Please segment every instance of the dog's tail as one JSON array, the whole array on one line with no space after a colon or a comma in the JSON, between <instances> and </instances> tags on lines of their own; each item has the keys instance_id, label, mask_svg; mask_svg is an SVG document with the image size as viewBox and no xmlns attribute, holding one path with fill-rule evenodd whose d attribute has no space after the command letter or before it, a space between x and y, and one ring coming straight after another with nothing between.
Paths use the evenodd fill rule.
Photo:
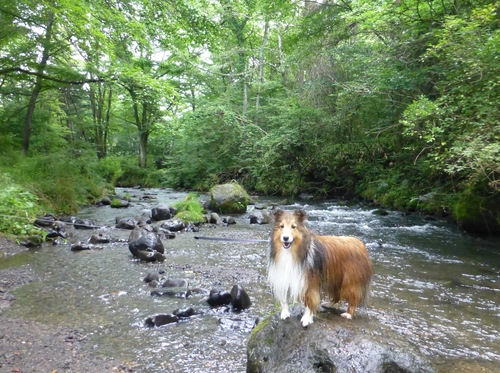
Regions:
<instances>
[{"instance_id":1,"label":"dog's tail","mask_svg":"<svg viewBox=\"0 0 500 373\"><path fill-rule=\"evenodd\" d=\"M360 301L360 305L366 307L369 305L370 299L371 281L369 281L363 289L363 291L362 296Z\"/></svg>"}]
</instances>

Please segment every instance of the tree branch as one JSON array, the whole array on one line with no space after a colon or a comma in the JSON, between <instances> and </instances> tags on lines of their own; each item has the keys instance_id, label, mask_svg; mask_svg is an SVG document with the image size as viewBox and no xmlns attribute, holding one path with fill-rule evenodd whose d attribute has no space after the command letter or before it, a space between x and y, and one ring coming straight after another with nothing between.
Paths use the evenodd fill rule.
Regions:
<instances>
[{"instance_id":1,"label":"tree branch","mask_svg":"<svg viewBox=\"0 0 500 373\"><path fill-rule=\"evenodd\" d=\"M12 73L23 73L28 75L32 75L42 79L48 80L59 83L73 85L79 85L87 83L101 82L105 82L105 79L98 78L94 79L76 80L67 80L61 79L47 75L46 74L32 71L17 67L14 67L0 70L0 75L6 75Z\"/></svg>"}]
</instances>

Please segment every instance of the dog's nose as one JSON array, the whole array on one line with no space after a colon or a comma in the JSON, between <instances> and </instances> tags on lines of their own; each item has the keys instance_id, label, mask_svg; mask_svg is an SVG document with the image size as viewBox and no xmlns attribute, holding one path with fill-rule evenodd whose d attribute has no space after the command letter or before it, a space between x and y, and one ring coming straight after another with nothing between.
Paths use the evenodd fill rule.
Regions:
<instances>
[{"instance_id":1,"label":"dog's nose","mask_svg":"<svg viewBox=\"0 0 500 373\"><path fill-rule=\"evenodd\" d=\"M289 237L287 236L283 236L282 238L284 242L287 242L289 239Z\"/></svg>"}]
</instances>

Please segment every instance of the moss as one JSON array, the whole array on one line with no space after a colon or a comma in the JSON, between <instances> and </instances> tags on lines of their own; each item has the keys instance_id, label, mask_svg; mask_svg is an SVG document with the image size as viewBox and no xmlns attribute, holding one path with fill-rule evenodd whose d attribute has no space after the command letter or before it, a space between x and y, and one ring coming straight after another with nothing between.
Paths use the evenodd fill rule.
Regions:
<instances>
[{"instance_id":1,"label":"moss","mask_svg":"<svg viewBox=\"0 0 500 373\"><path fill-rule=\"evenodd\" d=\"M174 217L184 222L200 223L204 221L203 212L203 207L198 199L197 195L191 193L186 196L184 200L177 202L174 206L178 212Z\"/></svg>"},{"instance_id":2,"label":"moss","mask_svg":"<svg viewBox=\"0 0 500 373\"><path fill-rule=\"evenodd\" d=\"M246 212L247 206L250 200L250 197L243 187L234 181L233 183L218 185L211 189L211 206L212 210L222 213L242 213Z\"/></svg>"}]
</instances>

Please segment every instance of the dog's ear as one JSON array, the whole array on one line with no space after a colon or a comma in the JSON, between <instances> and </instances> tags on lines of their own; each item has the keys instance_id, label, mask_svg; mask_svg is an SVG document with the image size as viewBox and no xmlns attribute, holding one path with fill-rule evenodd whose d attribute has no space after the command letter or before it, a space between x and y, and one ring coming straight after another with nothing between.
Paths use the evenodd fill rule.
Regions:
<instances>
[{"instance_id":1,"label":"dog's ear","mask_svg":"<svg viewBox=\"0 0 500 373\"><path fill-rule=\"evenodd\" d=\"M284 211L280 209L276 210L273 214L273 216L275 221L279 221L282 217L284 213Z\"/></svg>"},{"instance_id":2,"label":"dog's ear","mask_svg":"<svg viewBox=\"0 0 500 373\"><path fill-rule=\"evenodd\" d=\"M306 213L305 211L301 209L302 210L296 210L294 214L299 222L302 223L306 220Z\"/></svg>"}]
</instances>

